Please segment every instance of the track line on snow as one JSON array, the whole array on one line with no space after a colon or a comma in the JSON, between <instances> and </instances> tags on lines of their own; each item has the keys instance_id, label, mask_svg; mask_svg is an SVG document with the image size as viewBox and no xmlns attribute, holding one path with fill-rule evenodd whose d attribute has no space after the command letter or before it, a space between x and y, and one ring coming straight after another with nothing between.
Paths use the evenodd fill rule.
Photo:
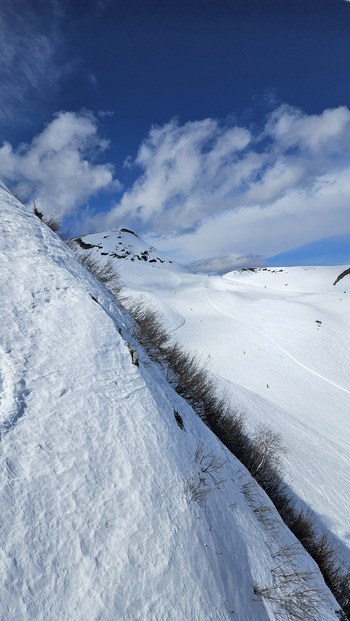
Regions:
<instances>
[{"instance_id":1,"label":"track line on snow","mask_svg":"<svg viewBox=\"0 0 350 621\"><path fill-rule=\"evenodd\" d=\"M172 333L178 330L185 325L186 321L186 320L182 315L182 321L180 321L179 325L178 325L174 328L171 330L170 329L170 333Z\"/></svg>"},{"instance_id":2,"label":"track line on snow","mask_svg":"<svg viewBox=\"0 0 350 621\"><path fill-rule=\"evenodd\" d=\"M221 280L228 284L242 285L250 287L253 287L257 289L265 289L266 292L294 293L307 294L315 294L322 295L326 294L335 295L333 294L339 295L339 291L335 290L329 291L307 290L293 289L290 288L286 289L284 287L278 288L271 287L267 288L263 285L260 284L250 283L235 279L229 279L222 276Z\"/></svg>"},{"instance_id":3,"label":"track line on snow","mask_svg":"<svg viewBox=\"0 0 350 621\"><path fill-rule=\"evenodd\" d=\"M298 365L312 374L344 392L350 395L350 390L343 387L323 376L312 369L303 364L277 343L269 336L261 330L255 326L253 326L247 322L227 313L218 307L215 303L211 301L207 293L205 292L206 297L209 303L217 310L224 315L242 324L247 326L251 329L253 329L261 334L289 358Z\"/></svg>"}]
</instances>

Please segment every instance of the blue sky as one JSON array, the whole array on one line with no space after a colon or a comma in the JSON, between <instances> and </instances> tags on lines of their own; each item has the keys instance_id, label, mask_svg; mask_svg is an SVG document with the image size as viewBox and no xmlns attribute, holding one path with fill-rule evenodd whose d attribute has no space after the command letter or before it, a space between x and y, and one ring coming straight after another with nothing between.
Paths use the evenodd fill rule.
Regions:
<instances>
[{"instance_id":1,"label":"blue sky","mask_svg":"<svg viewBox=\"0 0 350 621\"><path fill-rule=\"evenodd\" d=\"M236 266L291 264L347 264L350 260L350 2L343 0L39 0L1 0L0 15L0 176L29 206L35 201L45 212L58 214L75 234L125 226L134 228L144 239L183 262L204 270L228 271Z\"/></svg>"}]
</instances>

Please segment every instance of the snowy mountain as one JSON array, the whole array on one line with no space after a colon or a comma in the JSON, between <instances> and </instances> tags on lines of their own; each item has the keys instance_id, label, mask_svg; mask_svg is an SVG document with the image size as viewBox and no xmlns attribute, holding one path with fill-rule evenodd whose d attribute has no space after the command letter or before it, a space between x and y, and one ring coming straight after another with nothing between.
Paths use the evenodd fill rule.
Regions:
<instances>
[{"instance_id":1,"label":"snowy mountain","mask_svg":"<svg viewBox=\"0 0 350 621\"><path fill-rule=\"evenodd\" d=\"M261 424L267 424L280 434L287 451L285 458L285 479L295 497L296 504L305 510L310 510L319 529L328 529L346 562L350 560L348 517L350 513L350 429L349 424L350 386L348 370L350 366L350 317L349 274L336 283L339 274L344 273L344 266L318 267L260 268L235 271L220 277L181 273L169 274L166 269L150 270L146 264L140 269L116 258L116 263L130 297L140 297L157 310L164 324L180 343L199 352L219 379L223 390L228 392L239 409L245 412L245 421L252 431Z\"/></svg>"},{"instance_id":2,"label":"snowy mountain","mask_svg":"<svg viewBox=\"0 0 350 621\"><path fill-rule=\"evenodd\" d=\"M220 277L177 272L171 275L165 270L136 269L123 261L115 259L129 295L135 297L141 295L152 307L156 307L167 329L176 336L176 340L200 353L220 379L223 389L229 392L238 408L246 412L246 422L253 429L261 423L267 423L280 434L288 450L285 460L287 481L301 506L311 508L320 526L329 529L342 547L344 556L350 560L349 532L350 498L350 375L350 275L346 276L334 285L338 275L344 271L344 266L320 267L256 268L235 271Z\"/></svg>"},{"instance_id":3,"label":"snowy mountain","mask_svg":"<svg viewBox=\"0 0 350 621\"><path fill-rule=\"evenodd\" d=\"M84 250L93 250L103 259L123 260L130 268L130 264L140 265L140 263L156 268L161 268L171 271L185 273L191 272L187 268L174 261L140 239L137 234L129 229L123 228L109 232L87 235L83 237L78 237L74 239L78 247Z\"/></svg>"},{"instance_id":4,"label":"snowy mountain","mask_svg":"<svg viewBox=\"0 0 350 621\"><path fill-rule=\"evenodd\" d=\"M338 606L313 562L280 519L269 499L234 456L225 448L167 382L161 369L148 358L131 336L131 320L120 305L52 231L1 184L0 189L1 230L0 423L0 569L1 581L0 618L6 620L101 620L146 621L221 620L259 621L296 618L294 610L304 611L306 619L338 620ZM167 296L182 292L183 305L189 299L193 276L169 263L170 269L156 269L152 263L146 267L159 275L153 289L165 287ZM181 313L159 297L172 328L179 328ZM139 367L132 363L130 345L138 351ZM136 262L129 261L130 275Z\"/></svg>"}]
</instances>

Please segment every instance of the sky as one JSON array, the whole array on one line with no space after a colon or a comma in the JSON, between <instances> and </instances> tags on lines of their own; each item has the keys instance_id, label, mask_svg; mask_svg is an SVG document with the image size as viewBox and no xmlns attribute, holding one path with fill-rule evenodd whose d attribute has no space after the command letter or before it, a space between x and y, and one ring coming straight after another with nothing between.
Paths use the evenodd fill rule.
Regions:
<instances>
[{"instance_id":1,"label":"sky","mask_svg":"<svg viewBox=\"0 0 350 621\"><path fill-rule=\"evenodd\" d=\"M350 264L350 2L346 0L144 0L2 0L0 6L0 177L24 203L59 217L75 236L125 226L162 251L197 270L224 272L239 267L266 265Z\"/></svg>"}]
</instances>

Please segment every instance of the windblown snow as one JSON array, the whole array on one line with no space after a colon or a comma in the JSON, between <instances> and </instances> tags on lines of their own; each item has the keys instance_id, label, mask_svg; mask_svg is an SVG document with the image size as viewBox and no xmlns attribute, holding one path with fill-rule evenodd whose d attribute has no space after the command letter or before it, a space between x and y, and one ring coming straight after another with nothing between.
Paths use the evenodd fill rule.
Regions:
<instances>
[{"instance_id":1,"label":"windblown snow","mask_svg":"<svg viewBox=\"0 0 350 621\"><path fill-rule=\"evenodd\" d=\"M162 373L139 348L130 335L129 319L111 295L103 288L56 235L1 184L0 188L1 230L0 421L0 577L1 581L0 618L4 620L216 621L234 619L241 621L288 619L284 605L303 584L276 584L276 566L282 561L293 572L304 571L313 585L310 619L335 620L337 606L313 562L282 523L268 499L243 468L168 385ZM268 297L260 282L249 282L244 274L218 279L202 279L171 263L155 252L160 261L128 260L128 285L158 303L170 327L183 340L210 355L216 369L244 407L285 427L285 440L305 449L289 456L291 473L296 472L295 461L303 472L293 483L305 482L299 494L308 494L317 475L327 521L335 507L329 491L330 480L336 482L335 493L345 501L345 468L346 428L341 435L337 417L348 393L340 356L348 335L345 313L337 330L334 299L345 308L348 303L341 291L302 293L294 302L301 331L289 326L302 340L306 333L321 355L325 343L339 363L330 373L323 354L317 365L311 353L301 356L299 347L277 335L288 335L288 298L267 274ZM200 464L214 456L220 464L220 481L203 473ZM196 502L192 489L206 476L210 492L204 503ZM272 585L276 600L260 597L258 589ZM138 349L140 366L132 365L128 342ZM269 527L260 520L257 506L269 508ZM295 398L289 403L291 384L302 380L308 392L295 385ZM315 408L302 420L311 402L310 391L319 397ZM278 383L292 370L289 393ZM333 405L326 420L329 390ZM183 429L175 419L176 411L183 421ZM248 483L252 494L242 493ZM271 316L274 303L279 312ZM334 470L324 475L332 462ZM312 463L315 472L306 475ZM265 384L271 384L267 397Z\"/></svg>"}]
</instances>

